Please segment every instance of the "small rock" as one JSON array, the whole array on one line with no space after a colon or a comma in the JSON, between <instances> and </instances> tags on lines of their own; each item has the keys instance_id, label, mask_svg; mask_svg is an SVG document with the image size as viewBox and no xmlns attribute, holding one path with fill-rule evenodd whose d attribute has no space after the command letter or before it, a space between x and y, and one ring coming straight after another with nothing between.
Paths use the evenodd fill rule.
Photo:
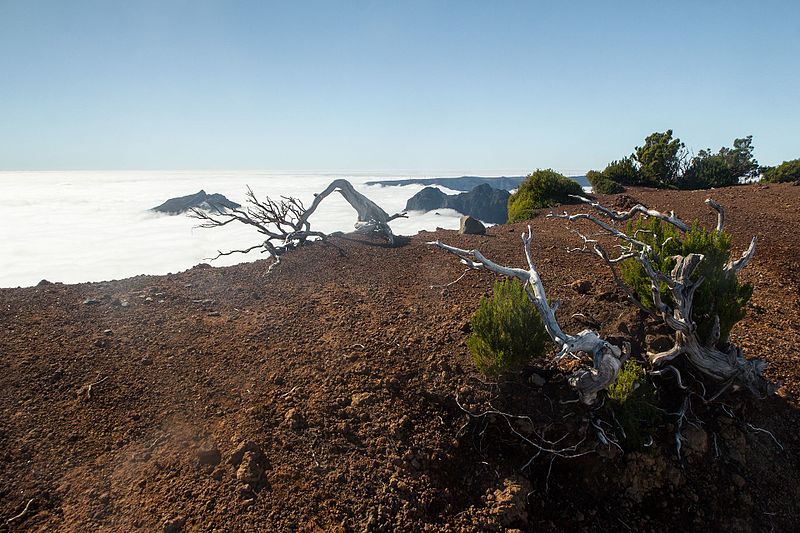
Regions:
<instances>
[{"instance_id":1,"label":"small rock","mask_svg":"<svg viewBox=\"0 0 800 533\"><path fill-rule=\"evenodd\" d=\"M460 219L460 223L459 234L474 234L481 235L485 234L486 229L484 225L478 220L470 216L462 216Z\"/></svg>"},{"instance_id":2,"label":"small rock","mask_svg":"<svg viewBox=\"0 0 800 533\"><path fill-rule=\"evenodd\" d=\"M213 317L217 317L221 316L221 313L218 311L211 311L207 313L207 316Z\"/></svg>"},{"instance_id":3,"label":"small rock","mask_svg":"<svg viewBox=\"0 0 800 533\"><path fill-rule=\"evenodd\" d=\"M236 474L237 479L254 491L262 489L266 484L266 478L263 469L256 456L253 452L245 452Z\"/></svg>"},{"instance_id":4,"label":"small rock","mask_svg":"<svg viewBox=\"0 0 800 533\"><path fill-rule=\"evenodd\" d=\"M106 329L103 331L103 335L107 336L111 336L113 333L114 332L110 329Z\"/></svg>"},{"instance_id":5,"label":"small rock","mask_svg":"<svg viewBox=\"0 0 800 533\"><path fill-rule=\"evenodd\" d=\"M592 285L592 281L583 279L578 279L570 284L570 288L577 293L582 295L586 294L591 291Z\"/></svg>"},{"instance_id":6,"label":"small rock","mask_svg":"<svg viewBox=\"0 0 800 533\"><path fill-rule=\"evenodd\" d=\"M304 418L296 409L292 408L287 411L284 417L284 421L293 429L297 430L306 427L306 422Z\"/></svg>"},{"instance_id":7,"label":"small rock","mask_svg":"<svg viewBox=\"0 0 800 533\"><path fill-rule=\"evenodd\" d=\"M238 467L242 461L245 453L249 452L252 453L261 461L265 460L263 452L256 444L251 441L242 441L232 453L227 463Z\"/></svg>"},{"instance_id":8,"label":"small rock","mask_svg":"<svg viewBox=\"0 0 800 533\"><path fill-rule=\"evenodd\" d=\"M84 306L85 305L96 305L101 303L100 300L93 298L88 298L83 301Z\"/></svg>"},{"instance_id":9,"label":"small rock","mask_svg":"<svg viewBox=\"0 0 800 533\"><path fill-rule=\"evenodd\" d=\"M515 523L526 523L528 518L527 507L527 496L532 490L529 482L521 477L514 479L506 479L502 488L496 490L492 493L488 495L493 503L490 509L491 515L495 516L500 525L506 528Z\"/></svg>"}]
</instances>

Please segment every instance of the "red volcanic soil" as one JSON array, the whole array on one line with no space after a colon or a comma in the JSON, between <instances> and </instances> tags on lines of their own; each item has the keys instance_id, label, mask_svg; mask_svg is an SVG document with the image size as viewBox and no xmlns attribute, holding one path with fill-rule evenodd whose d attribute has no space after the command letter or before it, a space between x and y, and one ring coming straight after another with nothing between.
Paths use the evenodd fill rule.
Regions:
<instances>
[{"instance_id":1,"label":"red volcanic soil","mask_svg":"<svg viewBox=\"0 0 800 533\"><path fill-rule=\"evenodd\" d=\"M626 194L653 207L713 226L717 217L702 202L709 195L725 206L737 256L757 234L758 252L741 276L755 287L747 315L731 335L748 356L766 359L768 377L784 384L775 397L757 401L740 392L724 395L719 406L697 406L697 425L687 429L680 459L675 451L671 416L649 450L621 453L600 444L587 426L587 410L569 401L561 373L542 362L536 372L550 380L543 387L513 374L491 384L476 372L465 344L471 315L496 278L488 272L471 272L448 288L430 288L456 280L464 270L455 257L424 243L435 238L460 247L478 248L501 264L525 265L519 235L525 224L492 227L486 236L462 236L453 231L421 233L395 249L365 236L345 235L293 251L267 276L268 260L225 268L197 267L178 274L74 285L42 284L34 288L0 289L0 530L329 531L644 530L797 530L800 519L800 417L796 398L800 389L800 236L800 187L752 185L713 191L682 192L633 189ZM550 298L563 301L557 316L566 332L584 330L578 312L598 323L602 334L628 336L640 352L649 327L616 289L608 271L595 256L565 252L579 240L564 220L533 218L534 256ZM497 415L470 421L456 402L476 413L492 405L532 416L544 437L555 441L565 431L588 438L577 449L591 453L572 460L540 454L522 471L537 450L523 445ZM569 285L579 279L592 281L586 294L577 294Z\"/></svg>"}]
</instances>

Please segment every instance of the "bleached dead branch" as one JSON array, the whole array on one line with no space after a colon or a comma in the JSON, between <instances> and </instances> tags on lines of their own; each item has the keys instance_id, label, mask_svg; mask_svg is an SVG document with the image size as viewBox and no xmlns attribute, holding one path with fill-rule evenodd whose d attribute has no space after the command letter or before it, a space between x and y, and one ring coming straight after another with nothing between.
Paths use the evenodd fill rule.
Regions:
<instances>
[{"instance_id":1,"label":"bleached dead branch","mask_svg":"<svg viewBox=\"0 0 800 533\"><path fill-rule=\"evenodd\" d=\"M710 338L704 342L698 337L696 325L692 318L693 302L695 291L704 282L703 278L691 276L704 259L702 254L689 254L685 256L673 256L676 265L668 276L653 267L653 261L665 259L654 255L659 251L590 214L582 213L570 215L566 213L560 214L551 214L547 217L565 219L569 221L586 220L605 230L606 234L621 241L622 254L618 258L611 260L599 244L594 245L595 251L608 265L616 282L639 308L659 319L674 331L674 346L666 351L646 354L652 366L659 366L680 356L684 356L699 372L726 387L733 384L739 387L745 387L757 396L766 396L777 388L762 375L766 363L760 359L750 360L745 359L740 348L731 343L718 346L720 339L719 317L715 317L715 324ZM615 268L617 262L630 259L639 263L650 281L651 289L650 301L647 306L626 283L622 281ZM689 226L672 213L666 214L639 205L626 212L616 212L583 197L579 197L600 213L614 220L628 220L637 212L647 217L653 217L671 224L683 232L689 231ZM740 259L730 261L725 268L726 274L735 275L747 265L754 255L756 240L754 236L749 246ZM705 203L718 213L716 232L724 230L725 210L716 202L708 198ZM672 297L672 304L668 304L662 296L662 288L665 284Z\"/></svg>"},{"instance_id":2,"label":"bleached dead branch","mask_svg":"<svg viewBox=\"0 0 800 533\"><path fill-rule=\"evenodd\" d=\"M277 260L269 268L278 264L280 255L286 250L291 249L313 238L324 239L327 234L312 230L309 219L324 198L334 192L339 192L358 214L358 219L355 225L357 232L377 232L383 234L390 244L394 244L395 237L389 225L390 221L400 217L406 217L405 213L390 215L364 195L357 191L346 179L337 179L316 195L314 200L308 208L297 198L285 197L275 200L268 197L260 201L248 186L246 207L224 210L216 207L212 212L195 209L189 215L201 221L198 227L205 228L221 227L233 222L238 222L252 227L265 238L264 242L246 248L223 252L219 251L216 258L237 253L245 254L260 249L262 253L268 253Z\"/></svg>"},{"instance_id":3,"label":"bleached dead branch","mask_svg":"<svg viewBox=\"0 0 800 533\"><path fill-rule=\"evenodd\" d=\"M488 270L501 275L518 278L523 282L528 299L535 305L541 316L548 334L560 349L554 359L555 363L568 355L577 357L578 353L585 353L591 356L593 362L592 369L583 368L573 373L569 380L570 384L577 390L582 401L587 404L592 404L596 401L598 393L614 382L624 361L629 355L630 347L627 343L622 347L611 344L602 339L596 331L589 329L584 330L574 335L567 334L562 330L555 317L555 306L549 305L541 278L534 264L531 250L532 232L529 225L527 233L522 234L523 246L529 269L516 268L499 265L485 257L479 250L464 250L443 243L437 240L429 243L459 257L464 264L471 268Z\"/></svg>"}]
</instances>

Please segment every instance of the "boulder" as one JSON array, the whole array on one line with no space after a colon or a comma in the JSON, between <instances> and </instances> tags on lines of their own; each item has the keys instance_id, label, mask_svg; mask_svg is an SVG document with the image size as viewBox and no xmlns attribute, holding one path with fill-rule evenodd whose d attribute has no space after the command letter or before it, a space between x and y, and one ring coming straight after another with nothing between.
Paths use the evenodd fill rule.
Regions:
<instances>
[{"instance_id":1,"label":"boulder","mask_svg":"<svg viewBox=\"0 0 800 533\"><path fill-rule=\"evenodd\" d=\"M474 234L481 235L485 234L486 229L484 225L478 220L470 216L462 216L460 219L460 225L459 234Z\"/></svg>"},{"instance_id":2,"label":"boulder","mask_svg":"<svg viewBox=\"0 0 800 533\"><path fill-rule=\"evenodd\" d=\"M406 205L406 211L429 211L442 208L449 208L483 221L498 224L505 223L508 215L507 206L510 195L508 191L494 188L487 184L482 184L465 193L454 195L448 195L433 187L427 187L409 199Z\"/></svg>"},{"instance_id":3,"label":"boulder","mask_svg":"<svg viewBox=\"0 0 800 533\"><path fill-rule=\"evenodd\" d=\"M228 199L223 194L207 194L203 189L197 193L181 197L172 198L160 205L149 210L174 215L185 213L192 209L215 210L224 211L230 209L235 209L241 207L241 205Z\"/></svg>"}]
</instances>

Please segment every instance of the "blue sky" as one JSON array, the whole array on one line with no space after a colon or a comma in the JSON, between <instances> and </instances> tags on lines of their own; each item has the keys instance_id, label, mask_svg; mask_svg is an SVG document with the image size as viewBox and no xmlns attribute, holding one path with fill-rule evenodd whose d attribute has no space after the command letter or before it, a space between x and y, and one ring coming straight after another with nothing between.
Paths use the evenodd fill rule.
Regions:
<instances>
[{"instance_id":1,"label":"blue sky","mask_svg":"<svg viewBox=\"0 0 800 533\"><path fill-rule=\"evenodd\" d=\"M753 134L756 156L763 165L800 157L800 1L613 2L401 1L251 2L186 0L70 1L0 0L0 170L53 169L231 169L521 172L546 167L577 174L625 155L649 133L670 128L693 150L732 144L733 138Z\"/></svg>"}]
</instances>

